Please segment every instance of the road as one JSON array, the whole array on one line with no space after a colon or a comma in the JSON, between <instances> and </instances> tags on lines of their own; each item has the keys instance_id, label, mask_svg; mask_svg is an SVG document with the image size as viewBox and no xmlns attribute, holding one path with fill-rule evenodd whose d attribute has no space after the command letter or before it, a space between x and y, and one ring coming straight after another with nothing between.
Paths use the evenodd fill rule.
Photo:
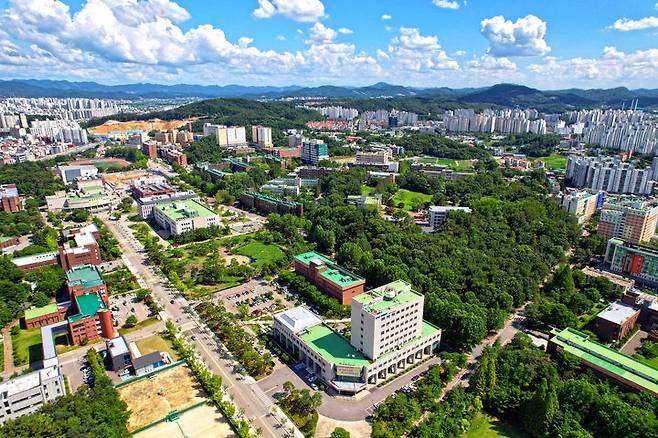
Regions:
<instances>
[{"instance_id":1,"label":"road","mask_svg":"<svg viewBox=\"0 0 658 438\"><path fill-rule=\"evenodd\" d=\"M215 339L209 335L206 325L195 319L189 303L181 294L166 286L168 283L155 267L149 262L141 244L134 237L131 230L121 222L109 220L107 215L99 215L110 230L118 239L123 253L122 258L125 264L137 278L151 290L154 297L164 309L166 316L171 319L203 359L207 366L215 373L221 376L229 394L233 397L234 402L252 422L256 428L261 428L263 437L284 437L285 433L277 418L269 415L273 401L263 393L253 379L245 378L233 370L234 363L221 352Z\"/></svg>"}]
</instances>

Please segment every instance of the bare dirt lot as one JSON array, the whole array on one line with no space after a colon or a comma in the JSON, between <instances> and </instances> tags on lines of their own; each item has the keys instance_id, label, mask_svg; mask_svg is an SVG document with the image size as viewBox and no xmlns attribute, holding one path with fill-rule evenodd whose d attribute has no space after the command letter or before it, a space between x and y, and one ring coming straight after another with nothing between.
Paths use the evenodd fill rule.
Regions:
<instances>
[{"instance_id":1,"label":"bare dirt lot","mask_svg":"<svg viewBox=\"0 0 658 438\"><path fill-rule=\"evenodd\" d=\"M206 404L193 409L182 414L178 420L174 422L170 422L166 421L148 429L135 435L139 438L159 438L163 437L174 438L197 438L214 437L221 438L225 437L230 438L236 437L228 423L216 406Z\"/></svg>"},{"instance_id":2,"label":"bare dirt lot","mask_svg":"<svg viewBox=\"0 0 658 438\"><path fill-rule=\"evenodd\" d=\"M128 425L129 432L138 429L166 417L169 413L175 410L181 410L206 400L206 395L186 365L182 364L175 367L122 387L118 389L120 397L126 402L131 413Z\"/></svg>"}]
</instances>

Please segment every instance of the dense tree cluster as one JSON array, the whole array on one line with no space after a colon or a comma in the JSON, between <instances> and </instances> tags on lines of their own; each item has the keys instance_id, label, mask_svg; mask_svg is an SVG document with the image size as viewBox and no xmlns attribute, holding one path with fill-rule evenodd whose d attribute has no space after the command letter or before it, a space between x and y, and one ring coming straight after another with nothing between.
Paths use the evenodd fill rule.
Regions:
<instances>
[{"instance_id":1,"label":"dense tree cluster","mask_svg":"<svg viewBox=\"0 0 658 438\"><path fill-rule=\"evenodd\" d=\"M593 436L624 437L658 437L658 400L646 393L632 393L620 392L615 386L588 373L580 374L578 359L568 356L560 357L556 365L546 353L533 345L527 335L518 334L511 343L503 348L495 346L487 353L488 358L479 362L471 382L474 393L481 398L487 410L524 428L527 433L534 437L555 436L589 437Z\"/></svg>"},{"instance_id":2,"label":"dense tree cluster","mask_svg":"<svg viewBox=\"0 0 658 438\"><path fill-rule=\"evenodd\" d=\"M258 377L267 375L272 372L273 364L272 357L270 353L260 354L254 347L254 341L241 326L238 325L233 315L228 312L220 303L218 306L205 301L197 305L195 309L198 314L221 340L251 376Z\"/></svg>"},{"instance_id":3,"label":"dense tree cluster","mask_svg":"<svg viewBox=\"0 0 658 438\"><path fill-rule=\"evenodd\" d=\"M279 279L293 290L300 294L304 299L322 311L329 319L335 319L348 318L350 315L350 306L345 305L341 305L339 301L335 298L330 296L325 293L320 291L317 287L310 283L303 277L292 272L285 271L279 274Z\"/></svg>"},{"instance_id":4,"label":"dense tree cluster","mask_svg":"<svg viewBox=\"0 0 658 438\"><path fill-rule=\"evenodd\" d=\"M171 241L175 244L182 244L194 242L198 242L211 239L229 234L231 228L216 226L209 226L209 227L191 230L179 234L171 237Z\"/></svg>"},{"instance_id":5,"label":"dense tree cluster","mask_svg":"<svg viewBox=\"0 0 658 438\"><path fill-rule=\"evenodd\" d=\"M524 133L526 134L512 134L503 140L499 142L501 145L508 146L516 146L519 152L530 157L537 157L548 156L555 152L556 149L560 142L560 138L559 135L553 134L548 134L544 135L540 134Z\"/></svg>"},{"instance_id":6,"label":"dense tree cluster","mask_svg":"<svg viewBox=\"0 0 658 438\"><path fill-rule=\"evenodd\" d=\"M101 253L102 260L107 261L114 260L120 257L122 253L118 241L103 222L100 218L94 217L93 222L99 230L100 238L98 242Z\"/></svg>"},{"instance_id":7,"label":"dense tree cluster","mask_svg":"<svg viewBox=\"0 0 658 438\"><path fill-rule=\"evenodd\" d=\"M53 195L56 191L65 189L62 182L54 177L50 167L54 165L54 161L30 161L0 166L0 184L16 184L20 195L34 197L42 201L45 196Z\"/></svg>"},{"instance_id":8,"label":"dense tree cluster","mask_svg":"<svg viewBox=\"0 0 658 438\"><path fill-rule=\"evenodd\" d=\"M297 390L291 382L287 381L283 385L284 394L280 399L278 403L282 410L289 416L305 437L313 437L318 419L318 415L317 410L321 404L321 393L315 391L312 395L308 389Z\"/></svg>"},{"instance_id":9,"label":"dense tree cluster","mask_svg":"<svg viewBox=\"0 0 658 438\"><path fill-rule=\"evenodd\" d=\"M405 153L412 155L426 155L443 158L456 159L479 159L487 157L488 153L481 147L468 144L442 136L431 134L410 134L405 136L394 137L386 141L405 148Z\"/></svg>"},{"instance_id":10,"label":"dense tree cluster","mask_svg":"<svg viewBox=\"0 0 658 438\"><path fill-rule=\"evenodd\" d=\"M132 436L128 433L127 426L129 415L126 403L120 399L109 378L106 374L101 359L96 350L92 348L87 355L92 372L93 382L91 388L83 387L74 394L65 396L45 405L35 413L11 420L0 426L0 438L27 438L40 437L49 438L72 437L89 437L122 438Z\"/></svg>"}]
</instances>

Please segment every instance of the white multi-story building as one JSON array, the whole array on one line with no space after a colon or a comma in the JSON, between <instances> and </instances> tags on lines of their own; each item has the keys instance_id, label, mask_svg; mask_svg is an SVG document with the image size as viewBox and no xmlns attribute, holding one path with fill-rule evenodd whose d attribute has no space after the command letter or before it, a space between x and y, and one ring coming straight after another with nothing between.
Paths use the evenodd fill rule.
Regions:
<instances>
[{"instance_id":1,"label":"white multi-story building","mask_svg":"<svg viewBox=\"0 0 658 438\"><path fill-rule=\"evenodd\" d=\"M656 178L658 174L658 160L654 159L651 168L638 168L634 162L624 162L615 157L589 157L569 155L565 177L570 187L581 188L587 188L598 191L602 190L612 193L637 194L647 195L652 193Z\"/></svg>"},{"instance_id":2,"label":"white multi-story building","mask_svg":"<svg viewBox=\"0 0 658 438\"><path fill-rule=\"evenodd\" d=\"M95 178L98 173L98 168L92 165L59 165L58 169L61 178L64 184L70 184L78 178L88 179L89 178Z\"/></svg>"},{"instance_id":3,"label":"white multi-story building","mask_svg":"<svg viewBox=\"0 0 658 438\"><path fill-rule=\"evenodd\" d=\"M40 409L45 403L53 401L58 398L65 395L64 380L57 362L55 359L55 364L46 366L42 369L10 379L0 384L0 423L4 423L8 420L31 414Z\"/></svg>"},{"instance_id":4,"label":"white multi-story building","mask_svg":"<svg viewBox=\"0 0 658 438\"><path fill-rule=\"evenodd\" d=\"M441 330L422 319L424 299L422 295L412 290L410 285L402 281L397 281L352 297L351 326L351 339L349 340L322 323L321 319L304 307L294 308L275 315L273 330L275 337L299 360L311 371L340 393L353 394L365 389L368 384L376 384L380 379L385 380L392 374L398 373L437 349L441 338Z\"/></svg>"},{"instance_id":5,"label":"white multi-story building","mask_svg":"<svg viewBox=\"0 0 658 438\"><path fill-rule=\"evenodd\" d=\"M252 126L252 142L261 146L266 147L270 147L273 145L272 140L272 130L270 127L266 127L258 125L259 126Z\"/></svg>"},{"instance_id":6,"label":"white multi-story building","mask_svg":"<svg viewBox=\"0 0 658 438\"><path fill-rule=\"evenodd\" d=\"M454 211L460 211L471 214L472 210L467 207L445 206L430 206L428 210L429 219L429 223L433 230L437 230L445 221L449 212Z\"/></svg>"},{"instance_id":7,"label":"white multi-story building","mask_svg":"<svg viewBox=\"0 0 658 438\"><path fill-rule=\"evenodd\" d=\"M368 166L370 165L375 166L389 165L389 152L382 150L381 151L371 152L357 152L356 159L356 165Z\"/></svg>"},{"instance_id":8,"label":"white multi-story building","mask_svg":"<svg viewBox=\"0 0 658 438\"><path fill-rule=\"evenodd\" d=\"M586 190L564 193L561 198L561 204L563 209L573 214L577 217L580 224L587 222L596 212L601 207L604 196L604 192L594 192Z\"/></svg>"},{"instance_id":9,"label":"white multi-story building","mask_svg":"<svg viewBox=\"0 0 658 438\"><path fill-rule=\"evenodd\" d=\"M173 235L178 235L182 233L198 229L206 228L212 226L221 226L221 221L218 215L198 201L189 199L171 202L167 202L156 204L153 208L153 215L156 222L163 228L168 231Z\"/></svg>"}]
</instances>

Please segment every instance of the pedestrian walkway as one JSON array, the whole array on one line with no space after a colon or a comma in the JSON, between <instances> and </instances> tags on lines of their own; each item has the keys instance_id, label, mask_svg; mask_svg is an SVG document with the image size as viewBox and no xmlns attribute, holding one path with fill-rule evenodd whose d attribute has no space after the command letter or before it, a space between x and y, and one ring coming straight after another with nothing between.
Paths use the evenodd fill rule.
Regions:
<instances>
[{"instance_id":1,"label":"pedestrian walkway","mask_svg":"<svg viewBox=\"0 0 658 438\"><path fill-rule=\"evenodd\" d=\"M13 354L11 334L11 328L12 327L8 326L3 329L3 341L4 361L4 365L3 378L10 376L14 373Z\"/></svg>"}]
</instances>

